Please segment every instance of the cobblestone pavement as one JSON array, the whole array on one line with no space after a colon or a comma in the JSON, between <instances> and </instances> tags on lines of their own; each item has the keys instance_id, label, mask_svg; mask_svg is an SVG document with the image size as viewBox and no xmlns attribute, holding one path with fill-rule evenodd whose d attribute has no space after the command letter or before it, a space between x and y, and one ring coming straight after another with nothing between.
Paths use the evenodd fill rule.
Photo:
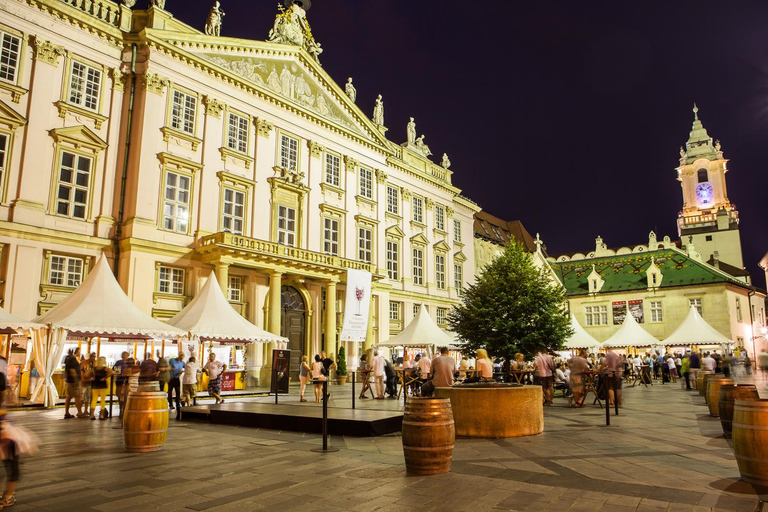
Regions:
<instances>
[{"instance_id":1,"label":"cobblestone pavement","mask_svg":"<svg viewBox=\"0 0 768 512\"><path fill-rule=\"evenodd\" d=\"M300 510L308 512L337 511L430 511L541 510L677 512L690 511L753 511L757 501L752 488L739 482L736 462L716 418L709 417L702 398L673 384L624 389L626 405L606 428L604 412L597 407L570 410L562 398L545 411L545 433L539 436L501 440L457 439L451 473L421 478L405 474L400 435L371 438L332 438L331 444L342 449L337 453L319 454L309 451L322 443L318 435L172 421L164 451L151 454L128 454L123 451L122 433L116 421L63 420L63 410L11 412L14 421L36 432L42 440L40 453L24 460L14 511L212 511ZM332 400L335 406L345 406L350 389L333 387ZM395 401L367 401L359 407L397 408Z\"/></svg>"}]
</instances>

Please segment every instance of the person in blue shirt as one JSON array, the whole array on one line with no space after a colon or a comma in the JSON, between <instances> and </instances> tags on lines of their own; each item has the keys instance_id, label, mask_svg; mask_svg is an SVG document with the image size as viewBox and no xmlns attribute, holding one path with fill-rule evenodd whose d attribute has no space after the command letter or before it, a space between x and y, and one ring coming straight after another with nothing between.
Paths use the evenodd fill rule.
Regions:
<instances>
[{"instance_id":1,"label":"person in blue shirt","mask_svg":"<svg viewBox=\"0 0 768 512\"><path fill-rule=\"evenodd\" d=\"M180 407L180 402L181 398L180 393L181 389L180 378L179 379L180 374L185 367L184 354L180 353L177 358L171 358L168 363L171 371L171 377L168 383L168 403L170 409L174 409L173 400L173 393L175 389L175 396L176 408Z\"/></svg>"}]
</instances>

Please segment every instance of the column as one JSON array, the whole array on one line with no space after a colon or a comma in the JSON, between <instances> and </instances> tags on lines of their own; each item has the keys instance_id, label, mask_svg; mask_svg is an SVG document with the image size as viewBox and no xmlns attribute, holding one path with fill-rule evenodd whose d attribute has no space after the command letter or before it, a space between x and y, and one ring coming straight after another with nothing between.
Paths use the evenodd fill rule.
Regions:
<instances>
[{"instance_id":1,"label":"column","mask_svg":"<svg viewBox=\"0 0 768 512\"><path fill-rule=\"evenodd\" d=\"M268 331L277 335L281 335L281 294L282 272L278 271L270 271L269 292L268 323ZM264 362L261 372L260 386L271 386L272 370L272 352L276 347L276 343L272 342L265 345Z\"/></svg>"},{"instance_id":2,"label":"column","mask_svg":"<svg viewBox=\"0 0 768 512\"><path fill-rule=\"evenodd\" d=\"M366 337L365 341L363 345L363 351L364 353L371 349L373 344L373 326L374 310L378 303L377 296L371 296L369 311L369 315L368 319Z\"/></svg>"},{"instance_id":3,"label":"column","mask_svg":"<svg viewBox=\"0 0 768 512\"><path fill-rule=\"evenodd\" d=\"M215 272L216 278L226 298L228 298L228 269L231 264L221 261L217 261L215 264Z\"/></svg>"},{"instance_id":4,"label":"column","mask_svg":"<svg viewBox=\"0 0 768 512\"><path fill-rule=\"evenodd\" d=\"M335 360L337 349L336 309L336 281L331 280L326 283L325 329L324 337L325 339L325 349L327 356Z\"/></svg>"}]
</instances>

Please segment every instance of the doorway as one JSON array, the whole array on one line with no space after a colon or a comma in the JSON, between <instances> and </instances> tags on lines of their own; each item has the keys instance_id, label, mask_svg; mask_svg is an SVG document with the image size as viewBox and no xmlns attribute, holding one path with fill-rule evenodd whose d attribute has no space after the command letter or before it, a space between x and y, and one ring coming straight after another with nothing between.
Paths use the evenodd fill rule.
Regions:
<instances>
[{"instance_id":1,"label":"doorway","mask_svg":"<svg viewBox=\"0 0 768 512\"><path fill-rule=\"evenodd\" d=\"M282 316L281 335L289 339L288 348L291 351L290 356L290 372L291 382L295 383L299 383L299 372L301 356L303 355L303 346L305 338L305 327L306 309L304 301L300 293L294 287L288 286L281 286L281 304Z\"/></svg>"}]
</instances>

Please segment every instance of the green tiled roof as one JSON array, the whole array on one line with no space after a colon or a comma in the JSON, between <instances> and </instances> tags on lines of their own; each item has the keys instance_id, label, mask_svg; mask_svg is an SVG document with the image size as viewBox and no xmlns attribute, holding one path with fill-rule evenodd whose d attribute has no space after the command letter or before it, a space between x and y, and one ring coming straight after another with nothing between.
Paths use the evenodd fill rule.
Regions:
<instances>
[{"instance_id":1,"label":"green tiled roof","mask_svg":"<svg viewBox=\"0 0 768 512\"><path fill-rule=\"evenodd\" d=\"M689 285L730 282L744 286L744 283L729 278L708 265L697 262L677 250L666 249L646 252L552 263L553 269L564 284L568 295L588 294L589 290L587 277L591 274L593 265L605 282L599 293L639 290L648 288L646 271L651 264L652 257L663 275L660 288Z\"/></svg>"}]
</instances>

